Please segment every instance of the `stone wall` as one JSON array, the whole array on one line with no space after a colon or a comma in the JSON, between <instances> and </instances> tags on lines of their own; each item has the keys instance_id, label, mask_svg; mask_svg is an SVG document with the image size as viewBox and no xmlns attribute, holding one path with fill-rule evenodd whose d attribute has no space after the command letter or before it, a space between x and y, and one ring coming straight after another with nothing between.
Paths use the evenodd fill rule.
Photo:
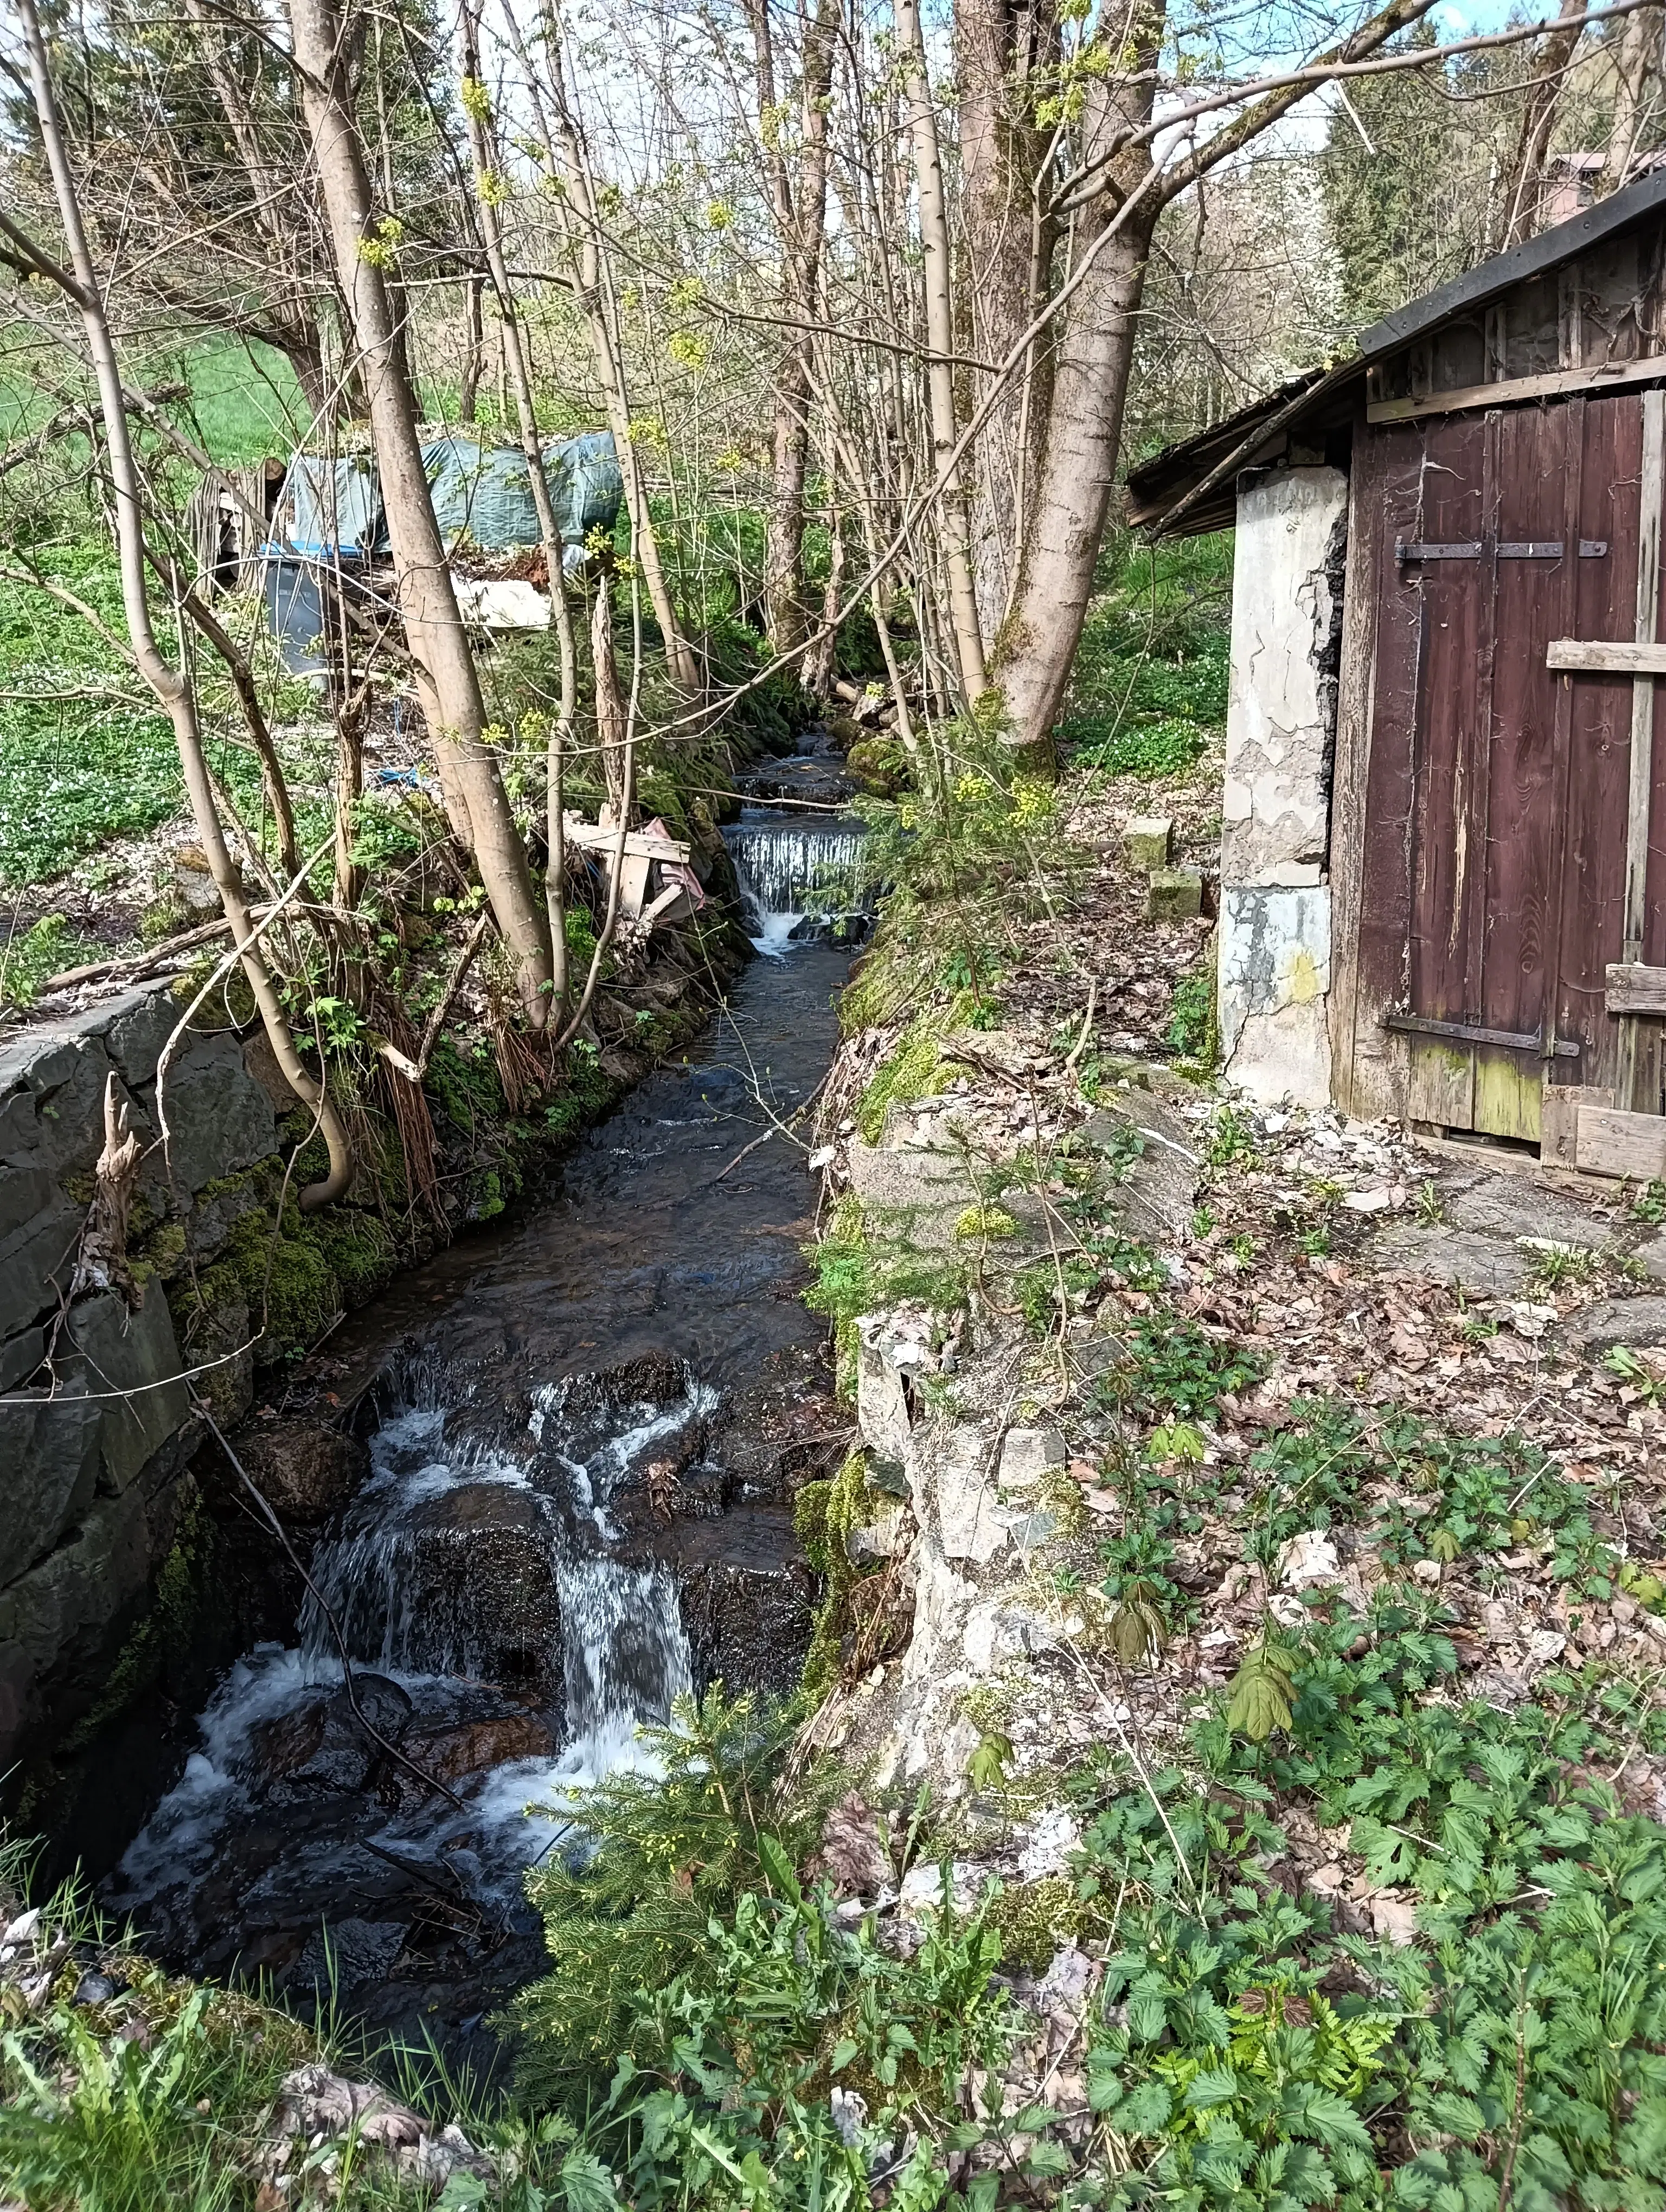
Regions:
<instances>
[{"instance_id":1,"label":"stone wall","mask_svg":"<svg viewBox=\"0 0 1666 2212\"><path fill-rule=\"evenodd\" d=\"M255 1371L246 1302L204 1299L202 1285L244 1221L257 1212L265 1222L282 1170L270 1058L232 1030L187 1034L169 1064L165 1104L172 1141L160 1143L156 1094L157 1061L182 1012L165 986L137 990L0 1045L0 1774L26 1760L38 1742L95 1706L125 1636L150 1605L157 1574L173 1547L191 1486L180 1480L201 1437L192 1382L227 1419L247 1409ZM75 1292L76 1262L104 1131L105 1092L111 1079L145 1150L133 1218L134 1287Z\"/></svg>"},{"instance_id":2,"label":"stone wall","mask_svg":"<svg viewBox=\"0 0 1666 2212\"><path fill-rule=\"evenodd\" d=\"M1341 472L1326 466L1283 469L1242 487L1238 495L1223 823L1218 992L1222 1057L1226 1075L1262 1101L1321 1104L1329 1100L1330 1067L1326 1002L1329 988L1330 889L1326 879L1347 487Z\"/></svg>"}]
</instances>

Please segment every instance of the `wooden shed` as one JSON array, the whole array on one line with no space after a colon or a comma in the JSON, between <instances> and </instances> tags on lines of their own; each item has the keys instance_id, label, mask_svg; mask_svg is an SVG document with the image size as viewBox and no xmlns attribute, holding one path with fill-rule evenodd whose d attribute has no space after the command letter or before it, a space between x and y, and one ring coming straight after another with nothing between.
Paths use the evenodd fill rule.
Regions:
<instances>
[{"instance_id":1,"label":"wooden shed","mask_svg":"<svg viewBox=\"0 0 1666 2212\"><path fill-rule=\"evenodd\" d=\"M1361 334L1357 350L1130 473L1130 520L1159 535L1237 526L1231 678L1224 802L1219 989L1226 1071L1256 1093L1540 1147L1544 1157L1604 1173L1666 1176L1666 730L1660 726L1666 653L1660 549L1666 446L1666 175L1653 176L1408 306Z\"/></svg>"}]
</instances>

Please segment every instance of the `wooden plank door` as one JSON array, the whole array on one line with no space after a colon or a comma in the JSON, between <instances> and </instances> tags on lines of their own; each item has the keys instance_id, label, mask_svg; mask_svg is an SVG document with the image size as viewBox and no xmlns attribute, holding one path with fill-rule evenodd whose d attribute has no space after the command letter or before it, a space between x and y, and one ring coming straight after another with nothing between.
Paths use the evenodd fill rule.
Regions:
<instances>
[{"instance_id":1,"label":"wooden plank door","mask_svg":"<svg viewBox=\"0 0 1666 2212\"><path fill-rule=\"evenodd\" d=\"M1630 637L1635 617L1641 399L1620 396L1447 417L1373 433L1379 587L1377 672L1365 843L1360 1003L1403 1042L1410 1121L1537 1141L1543 1082L1602 1085L1620 1051L1619 1026L1604 1007L1604 968L1620 957L1632 686L1628 678L1559 678L1544 665L1552 636ZM1666 848L1651 849L1651 868L1666 889ZM1666 825L1666 805L1656 802L1657 845ZM1649 930L1659 933L1660 898L1653 896ZM1666 769L1656 742L1656 783Z\"/></svg>"}]
</instances>

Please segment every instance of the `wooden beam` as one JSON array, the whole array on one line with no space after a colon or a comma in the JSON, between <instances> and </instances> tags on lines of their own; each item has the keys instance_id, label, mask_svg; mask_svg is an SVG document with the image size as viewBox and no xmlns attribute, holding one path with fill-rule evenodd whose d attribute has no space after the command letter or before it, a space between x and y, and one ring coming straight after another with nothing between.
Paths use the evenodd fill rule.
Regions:
<instances>
[{"instance_id":1,"label":"wooden beam","mask_svg":"<svg viewBox=\"0 0 1666 2212\"><path fill-rule=\"evenodd\" d=\"M687 842L634 831L626 833L622 848L626 857L688 862L691 848ZM611 852L619 845L618 830L566 818L565 835L569 842L587 848Z\"/></svg>"},{"instance_id":2,"label":"wooden beam","mask_svg":"<svg viewBox=\"0 0 1666 2212\"><path fill-rule=\"evenodd\" d=\"M1546 664L1551 671L1642 677L1666 676L1666 644L1617 641L1590 641L1566 638L1549 641Z\"/></svg>"},{"instance_id":3,"label":"wooden beam","mask_svg":"<svg viewBox=\"0 0 1666 2212\"><path fill-rule=\"evenodd\" d=\"M1615 1096L1611 1087L1544 1084L1541 1104L1541 1160L1572 1170L1577 1166L1578 1127L1581 1109L1590 1108L1613 1109Z\"/></svg>"},{"instance_id":4,"label":"wooden beam","mask_svg":"<svg viewBox=\"0 0 1666 2212\"><path fill-rule=\"evenodd\" d=\"M1581 1105L1578 1109L1575 1164L1582 1170L1648 1181L1666 1178L1666 1116Z\"/></svg>"},{"instance_id":5,"label":"wooden beam","mask_svg":"<svg viewBox=\"0 0 1666 2212\"><path fill-rule=\"evenodd\" d=\"M1429 393L1415 398L1368 403L1366 418L1371 424L1407 422L1437 415L1520 403L1578 392L1597 396L1608 390L1622 390L1666 380L1666 355L1635 362L1559 370L1530 376Z\"/></svg>"},{"instance_id":6,"label":"wooden beam","mask_svg":"<svg viewBox=\"0 0 1666 2212\"><path fill-rule=\"evenodd\" d=\"M1644 905L1649 837L1655 695L1651 677L1639 671L1633 682L1623 935L1625 960L1641 960L1644 930ZM1656 389L1644 394L1639 501L1639 531L1634 635L1639 645L1654 645L1657 636L1663 491L1666 485L1666 395Z\"/></svg>"},{"instance_id":7,"label":"wooden beam","mask_svg":"<svg viewBox=\"0 0 1666 2212\"><path fill-rule=\"evenodd\" d=\"M1666 967L1630 962L1609 964L1606 970L1606 1009L1610 1015L1666 1017Z\"/></svg>"}]
</instances>

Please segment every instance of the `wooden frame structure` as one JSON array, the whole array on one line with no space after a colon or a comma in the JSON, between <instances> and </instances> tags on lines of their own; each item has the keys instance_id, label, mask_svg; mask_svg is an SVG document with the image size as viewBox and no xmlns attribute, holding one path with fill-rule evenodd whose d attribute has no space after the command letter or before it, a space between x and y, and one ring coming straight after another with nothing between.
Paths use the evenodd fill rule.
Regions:
<instances>
[{"instance_id":1,"label":"wooden frame structure","mask_svg":"<svg viewBox=\"0 0 1666 2212\"><path fill-rule=\"evenodd\" d=\"M1358 356L1296 383L1130 474L1130 520L1158 534L1238 526L1225 816L1219 988L1227 1071L1267 1097L1331 1098L1353 1114L1539 1145L1542 1155L1592 1172L1666 1176L1666 632L1660 545L1666 474L1666 175L1656 175L1399 311L1362 335Z\"/></svg>"}]
</instances>

